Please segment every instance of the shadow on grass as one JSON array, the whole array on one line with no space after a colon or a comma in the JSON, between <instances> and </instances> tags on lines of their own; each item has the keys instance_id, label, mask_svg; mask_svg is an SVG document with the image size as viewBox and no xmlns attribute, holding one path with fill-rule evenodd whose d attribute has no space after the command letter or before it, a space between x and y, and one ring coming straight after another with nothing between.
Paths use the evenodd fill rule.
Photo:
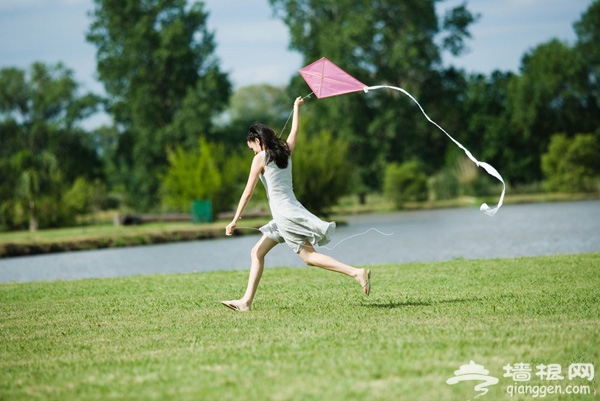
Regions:
<instances>
[{"instance_id":1,"label":"shadow on grass","mask_svg":"<svg viewBox=\"0 0 600 401\"><path fill-rule=\"evenodd\" d=\"M471 298L456 298L436 300L414 300L396 301L392 301L384 303L365 303L365 306L373 308L389 309L409 307L428 306L439 304L467 303L477 301L481 301L484 299L476 296Z\"/></svg>"}]
</instances>

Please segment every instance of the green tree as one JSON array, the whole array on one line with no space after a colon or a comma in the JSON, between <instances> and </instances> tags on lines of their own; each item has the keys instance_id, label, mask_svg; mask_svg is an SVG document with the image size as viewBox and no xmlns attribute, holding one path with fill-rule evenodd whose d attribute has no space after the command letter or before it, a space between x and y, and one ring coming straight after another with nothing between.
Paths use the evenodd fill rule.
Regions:
<instances>
[{"instance_id":1,"label":"green tree","mask_svg":"<svg viewBox=\"0 0 600 401\"><path fill-rule=\"evenodd\" d=\"M34 63L28 71L12 68L0 69L0 165L3 184L0 188L1 225L7 228L18 228L22 223L14 216L21 216L24 210L29 217L29 228L34 230L47 224L57 224L65 221L65 216L56 214L63 186L69 186L79 176L102 178L102 165L91 137L80 127L80 123L96 111L102 100L94 94L80 94L78 84L73 80L72 71L60 64L51 67L41 63ZM52 215L41 215L39 202L50 207Z\"/></svg>"},{"instance_id":2,"label":"green tree","mask_svg":"<svg viewBox=\"0 0 600 401\"><path fill-rule=\"evenodd\" d=\"M168 164L166 149L179 145L186 149L192 149L201 135L211 136L212 125L211 118L225 107L231 90L227 76L219 70L217 59L213 55L215 48L213 34L208 31L206 25L207 15L201 2L187 5L185 0L94 0L95 8L91 15L93 19L86 38L97 47L97 69L99 78L109 95L108 109L118 127L120 134L115 157L122 186L128 189L130 202L138 208L149 209L158 203L159 175L165 172Z\"/></svg>"},{"instance_id":3,"label":"green tree","mask_svg":"<svg viewBox=\"0 0 600 401\"><path fill-rule=\"evenodd\" d=\"M231 149L225 144L218 143L214 145L212 152L221 175L221 184L213 199L213 213L216 214L222 211L229 211L236 207L247 180L251 163L246 156L251 154L246 147L242 153ZM266 200L266 194L264 193L257 195ZM257 197L256 191L254 197Z\"/></svg>"},{"instance_id":4,"label":"green tree","mask_svg":"<svg viewBox=\"0 0 600 401\"><path fill-rule=\"evenodd\" d=\"M104 182L97 179L93 181L89 181L84 177L79 177L65 193L63 198L63 202L68 209L73 213L80 214L86 214L91 213L93 217L93 221L97 222L97 215L107 198L107 188Z\"/></svg>"},{"instance_id":5,"label":"green tree","mask_svg":"<svg viewBox=\"0 0 600 401\"><path fill-rule=\"evenodd\" d=\"M164 195L163 196L163 203L170 208L181 211L188 210L190 206L191 201L197 199L211 199L218 190L221 185L222 179L212 152L211 146L201 137L197 152L186 152L179 145L174 151L168 151L169 168L163 180Z\"/></svg>"},{"instance_id":6,"label":"green tree","mask_svg":"<svg viewBox=\"0 0 600 401\"><path fill-rule=\"evenodd\" d=\"M586 122L581 120L581 103L580 80L584 67L576 51L567 44L555 39L538 46L523 57L521 69L522 73L510 82L507 103L515 135L511 136L511 143L507 144L512 148L520 150L517 163L521 171L519 175L512 177L516 182L529 182L541 178L540 157L548 145L551 135L555 132L565 132L571 135L580 130L587 131Z\"/></svg>"},{"instance_id":7,"label":"green tree","mask_svg":"<svg viewBox=\"0 0 600 401\"><path fill-rule=\"evenodd\" d=\"M511 183L526 183L541 180L540 157L545 151L553 133L558 131L565 132L570 138L577 132L593 132L600 124L600 74L600 59L596 44L599 40L598 1L595 1L575 25L578 38L576 46L554 39L539 45L524 54L519 75L495 71L491 75L475 74L467 77L466 86L462 91L457 91L456 103L462 107L459 113L446 113L460 120L459 126L445 118L444 127L456 127L455 138L468 147L479 160L485 161L499 168L504 178ZM451 167L453 155L457 150L450 148L446 155L446 168Z\"/></svg>"},{"instance_id":8,"label":"green tree","mask_svg":"<svg viewBox=\"0 0 600 401\"><path fill-rule=\"evenodd\" d=\"M556 132L564 132L569 138L580 132L594 132L600 125L600 52L597 48L597 44L600 40L600 1L595 0L582 15L580 20L574 24L577 40L574 46L554 39L540 45L525 54L521 64L521 75L513 78L508 88L507 105L512 130L506 131L510 136L508 147L512 149L516 156L512 162L506 164L515 167L511 173L512 182L530 182L542 178L540 158L549 145L551 136Z\"/></svg>"},{"instance_id":9,"label":"green tree","mask_svg":"<svg viewBox=\"0 0 600 401\"><path fill-rule=\"evenodd\" d=\"M588 68L585 82L588 89L585 101L591 108L595 105L595 114L593 108L588 116L598 127L600 124L600 60L600 49L598 45L600 42L600 0L595 0L590 5L586 11L574 25L574 28L577 35L576 49L583 59Z\"/></svg>"},{"instance_id":10,"label":"green tree","mask_svg":"<svg viewBox=\"0 0 600 401\"><path fill-rule=\"evenodd\" d=\"M368 84L386 84L403 87L417 97L435 120L442 112L434 113L447 91L435 84L444 73L441 69L441 50L436 41L441 38L442 47L457 55L464 50L464 40L469 37L468 26L477 19L462 5L451 10L440 20L436 14L435 1L423 0L388 0L376 2L368 0L270 0L273 9L289 28L291 36L290 47L302 53L306 65L324 55L359 80ZM436 163L445 149L443 134L427 126L415 105L408 99L393 91L377 91L366 95L347 95L320 101L315 107L308 131L317 132L321 129L335 129L335 135L348 139L364 187L380 187L386 160L422 156L428 162ZM306 85L297 76L290 86L295 94L306 90Z\"/></svg>"},{"instance_id":11,"label":"green tree","mask_svg":"<svg viewBox=\"0 0 600 401\"><path fill-rule=\"evenodd\" d=\"M243 87L235 91L230 99L228 107L222 116L219 137L214 139L236 148L246 148L245 138L249 127L256 122L264 123L272 127L277 134L284 134L280 132L292 110L293 98L282 88L266 84L260 84Z\"/></svg>"},{"instance_id":12,"label":"green tree","mask_svg":"<svg viewBox=\"0 0 600 401\"><path fill-rule=\"evenodd\" d=\"M386 167L384 179L384 192L385 196L392 200L397 208L401 208L406 201L422 201L427 199L427 176L424 172L422 164L416 160L411 160L401 164L391 163Z\"/></svg>"},{"instance_id":13,"label":"green tree","mask_svg":"<svg viewBox=\"0 0 600 401\"><path fill-rule=\"evenodd\" d=\"M11 159L15 171L19 171L19 176L16 189L16 194L27 206L29 217L29 230L33 232L37 230L39 225L38 221L37 202L41 195L53 192L51 187L53 183L53 178L58 170L56 158L50 152L44 151L38 154L34 154L28 150L24 150L14 155Z\"/></svg>"},{"instance_id":14,"label":"green tree","mask_svg":"<svg viewBox=\"0 0 600 401\"><path fill-rule=\"evenodd\" d=\"M330 131L323 130L316 134L305 137L300 145L294 153L293 160L294 184L294 191L298 198L308 209L317 214L326 214L331 206L335 205L340 197L349 193L354 165L349 159L348 146L346 141L334 138Z\"/></svg>"},{"instance_id":15,"label":"green tree","mask_svg":"<svg viewBox=\"0 0 600 401\"><path fill-rule=\"evenodd\" d=\"M207 142L204 138L200 138L196 149L186 152L180 145L168 153L169 167L166 174L162 177L162 201L164 206L172 210L183 211L188 211L192 200L211 200L213 207L213 214L230 209L241 192L243 183L246 176L248 166L242 160L238 153L226 150L224 145Z\"/></svg>"},{"instance_id":16,"label":"green tree","mask_svg":"<svg viewBox=\"0 0 600 401\"><path fill-rule=\"evenodd\" d=\"M0 70L0 127L2 131L0 138L0 157L7 157L21 150L27 149L34 153L49 151L60 161L60 167L68 180L72 181L79 175L97 176L101 174L101 165L96 153L91 139L80 126L81 122L97 111L101 103L100 97L90 93L80 94L77 85L72 76L74 72L60 64L51 67L41 63L33 63L28 73L16 68L7 68Z\"/></svg>"},{"instance_id":17,"label":"green tree","mask_svg":"<svg viewBox=\"0 0 600 401\"><path fill-rule=\"evenodd\" d=\"M548 190L553 191L570 192L593 191L597 189L597 177L600 172L600 144L592 134L577 134L572 140L564 134L554 134L548 146L548 151L541 157L541 167L546 179L545 185Z\"/></svg>"},{"instance_id":18,"label":"green tree","mask_svg":"<svg viewBox=\"0 0 600 401\"><path fill-rule=\"evenodd\" d=\"M467 147L476 158L499 168L503 177L508 181L522 177L524 166L529 157L528 152L520 147L520 133L511 123L511 118L507 104L509 85L515 77L514 73L495 70L488 76L481 74L473 74L467 77L467 84L462 94L462 98L460 102L461 111L456 115L461 121L456 130L455 138ZM460 149L453 147L446 152L445 166L451 169L455 162L456 154L463 158L464 154Z\"/></svg>"}]
</instances>

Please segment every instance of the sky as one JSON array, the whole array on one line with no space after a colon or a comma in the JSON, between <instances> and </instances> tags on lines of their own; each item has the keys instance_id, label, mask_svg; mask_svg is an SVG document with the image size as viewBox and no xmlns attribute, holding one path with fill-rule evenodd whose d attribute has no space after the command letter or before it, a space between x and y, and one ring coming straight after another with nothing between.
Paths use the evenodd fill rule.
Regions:
<instances>
[{"instance_id":1,"label":"sky","mask_svg":"<svg viewBox=\"0 0 600 401\"><path fill-rule=\"evenodd\" d=\"M88 12L93 9L93 0L0 0L0 68L11 67L26 69L35 61L53 64L60 62L74 71L74 77L81 85L82 90L103 94L102 85L95 79L95 47L85 41L85 34L90 23ZM572 26L594 0L466 0L470 12L482 14L480 18L471 28L472 39L468 40L469 53L458 58L444 54L445 66L453 65L469 72L489 73L495 70L518 72L521 58L528 50L555 37L572 44L576 37ZM223 71L228 72L235 88L262 83L284 86L303 65L301 55L289 49L289 35L286 26L274 16L267 0L205 0L205 10L209 11L208 28L215 33L217 46L216 53ZM461 4L464 0L445 0L438 3L438 13L442 16L445 10Z\"/></svg>"}]
</instances>

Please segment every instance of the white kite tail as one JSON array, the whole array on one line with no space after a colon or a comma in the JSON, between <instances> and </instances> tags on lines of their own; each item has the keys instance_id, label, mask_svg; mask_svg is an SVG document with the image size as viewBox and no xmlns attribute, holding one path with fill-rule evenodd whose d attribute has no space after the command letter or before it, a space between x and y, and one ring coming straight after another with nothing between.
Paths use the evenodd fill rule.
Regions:
<instances>
[{"instance_id":1,"label":"white kite tail","mask_svg":"<svg viewBox=\"0 0 600 401\"><path fill-rule=\"evenodd\" d=\"M501 195L497 206L491 208L484 202L479 209L490 216L494 216L495 214L500 208L502 206L505 193L505 183L502 177L494 167L485 162L480 162L472 155L470 151L457 141L427 115L422 107L414 97L404 89L397 87L385 85L381 85L379 86L364 87L365 94L370 90L386 88L396 90L401 92L408 96L419 108L428 121L434 125L450 138L457 146L463 150L469 159L475 163L478 167L482 167L488 174L496 178L502 183L503 187Z\"/></svg>"}]
</instances>

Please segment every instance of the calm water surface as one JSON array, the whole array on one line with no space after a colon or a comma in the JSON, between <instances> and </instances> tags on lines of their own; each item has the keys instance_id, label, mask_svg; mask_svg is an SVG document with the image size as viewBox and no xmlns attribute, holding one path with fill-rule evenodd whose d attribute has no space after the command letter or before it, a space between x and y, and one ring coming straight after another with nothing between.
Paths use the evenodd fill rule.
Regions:
<instances>
[{"instance_id":1,"label":"calm water surface","mask_svg":"<svg viewBox=\"0 0 600 401\"><path fill-rule=\"evenodd\" d=\"M435 261L462 258L468 259L531 256L600 251L600 200L579 202L513 205L504 206L492 219L474 208L376 214L347 217L348 226L339 227L328 249L316 249L349 264L362 265L390 262ZM143 274L196 272L216 270L248 269L249 263L249 252L259 236L248 236L126 248L83 251L15 258L0 259L0 282L14 282L113 277ZM303 262L287 245L281 244L273 249L266 258L266 267L283 266L303 266ZM386 236L373 231L367 232L371 227L390 235ZM350 237L364 232L368 233L355 237Z\"/></svg>"}]
</instances>

